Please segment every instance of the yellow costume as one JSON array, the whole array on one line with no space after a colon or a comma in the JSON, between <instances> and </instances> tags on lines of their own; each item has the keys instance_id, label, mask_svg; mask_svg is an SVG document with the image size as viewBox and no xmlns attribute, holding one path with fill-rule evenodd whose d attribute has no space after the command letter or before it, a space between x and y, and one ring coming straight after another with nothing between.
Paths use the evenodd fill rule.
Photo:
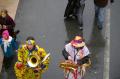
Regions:
<instances>
[{"instance_id":1,"label":"yellow costume","mask_svg":"<svg viewBox=\"0 0 120 79\"><path fill-rule=\"evenodd\" d=\"M37 73L34 71L34 68L28 67L27 64L27 59L29 56L29 54L37 54L40 58L40 63L42 60L46 55L46 53L44 49L39 47L40 46L35 45L34 51L33 49L31 53L29 50L28 50L26 45L22 45L22 47L18 49L18 60L15 65L14 67L15 71L15 72L17 79L41 79L41 75L44 71L48 69L49 59L49 58L42 63L46 66L45 67L44 69L40 69ZM17 68L17 64L18 62L22 62L23 66L21 68ZM41 68L41 66L39 65L35 68Z\"/></svg>"}]
</instances>

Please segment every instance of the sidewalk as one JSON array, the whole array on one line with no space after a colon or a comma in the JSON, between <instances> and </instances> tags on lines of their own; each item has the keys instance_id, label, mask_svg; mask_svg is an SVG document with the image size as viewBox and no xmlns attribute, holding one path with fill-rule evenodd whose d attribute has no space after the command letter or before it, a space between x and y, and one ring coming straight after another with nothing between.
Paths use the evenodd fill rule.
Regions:
<instances>
[{"instance_id":1,"label":"sidewalk","mask_svg":"<svg viewBox=\"0 0 120 79\"><path fill-rule=\"evenodd\" d=\"M12 18L15 18L15 16L17 8L19 1L20 0L0 0L0 9L4 8L8 10L9 13Z\"/></svg>"},{"instance_id":2,"label":"sidewalk","mask_svg":"<svg viewBox=\"0 0 120 79\"><path fill-rule=\"evenodd\" d=\"M20 0L0 0L0 10L4 8L8 10L9 15L14 19L16 14L17 8L19 1ZM0 73L1 71L3 59L3 55L0 49Z\"/></svg>"}]
</instances>

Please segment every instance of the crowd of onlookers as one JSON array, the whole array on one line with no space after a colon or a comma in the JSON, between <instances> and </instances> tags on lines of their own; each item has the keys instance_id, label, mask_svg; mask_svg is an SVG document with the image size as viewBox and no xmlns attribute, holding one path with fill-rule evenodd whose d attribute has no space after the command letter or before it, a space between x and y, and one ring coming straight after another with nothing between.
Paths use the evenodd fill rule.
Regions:
<instances>
[{"instance_id":1,"label":"crowd of onlookers","mask_svg":"<svg viewBox=\"0 0 120 79\"><path fill-rule=\"evenodd\" d=\"M1 9L3 10L0 10L0 44L4 55L3 66L6 68L4 69L8 69L11 64L12 61L14 57L15 52L14 54L14 52L18 49L18 45L16 41L16 36L19 32L19 30L15 31L14 30L15 26L15 22L14 21L8 13L9 12L5 9Z\"/></svg>"},{"instance_id":2,"label":"crowd of onlookers","mask_svg":"<svg viewBox=\"0 0 120 79\"><path fill-rule=\"evenodd\" d=\"M1 36L3 31L6 30L8 30L9 34L13 37L16 38L16 36L19 32L19 30L15 31L14 30L15 26L15 22L14 21L8 13L9 12L5 9L2 9L0 12L0 36Z\"/></svg>"}]
</instances>

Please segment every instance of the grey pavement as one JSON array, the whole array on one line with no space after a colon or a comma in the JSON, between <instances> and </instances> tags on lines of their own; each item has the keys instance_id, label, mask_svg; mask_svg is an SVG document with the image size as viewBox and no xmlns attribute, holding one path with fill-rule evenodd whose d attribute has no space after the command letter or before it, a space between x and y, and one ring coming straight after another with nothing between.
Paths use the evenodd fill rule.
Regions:
<instances>
[{"instance_id":1,"label":"grey pavement","mask_svg":"<svg viewBox=\"0 0 120 79\"><path fill-rule=\"evenodd\" d=\"M120 8L120 0L115 0L115 2L111 7L111 45L110 52L111 50L110 55L110 79L120 79L120 71L119 70L120 64L119 59L120 61L120 52L119 54L120 48L119 49L120 46L120 42L119 44L120 38L120 34L119 36L120 32L119 29L120 29L119 25L120 27L120 14L119 16Z\"/></svg>"},{"instance_id":2,"label":"grey pavement","mask_svg":"<svg viewBox=\"0 0 120 79\"><path fill-rule=\"evenodd\" d=\"M88 69L85 79L103 79L104 60L105 43L104 28L103 31L99 31L96 26L94 16L94 7L93 0L87 0L86 3L86 7L84 13L84 29L82 33L78 28L79 26L76 20L67 20L69 21L64 20L64 16L63 18L65 8L67 3L67 0L24 0L20 0L18 8L17 13L15 20L17 25L16 26L17 28L15 29L20 29L21 32L20 33L18 36L18 40L22 42L20 43L24 43L26 37L30 36L34 36L38 44L42 47L46 49L46 51L51 53L51 58L50 65L48 71L43 74L43 79L49 78L50 79L64 79L63 70L59 68L59 62L64 59L63 58L62 53L62 49L63 49L65 44L70 40L77 34L82 34L85 39L85 41L87 45L90 50L92 59L92 65L90 69Z\"/></svg>"}]
</instances>

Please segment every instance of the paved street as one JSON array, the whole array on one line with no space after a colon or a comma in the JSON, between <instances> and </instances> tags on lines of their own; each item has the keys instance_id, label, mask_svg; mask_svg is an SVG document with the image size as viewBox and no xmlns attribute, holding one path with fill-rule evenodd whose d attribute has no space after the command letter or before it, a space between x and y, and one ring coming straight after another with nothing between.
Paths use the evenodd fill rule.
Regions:
<instances>
[{"instance_id":1,"label":"paved street","mask_svg":"<svg viewBox=\"0 0 120 79\"><path fill-rule=\"evenodd\" d=\"M64 79L63 74L63 70L58 67L60 61L63 60L63 57L61 52L64 47L65 44L70 40L77 34L83 35L84 38L87 45L90 50L92 59L92 65L90 69L87 72L85 79L103 79L104 59L104 54L106 49L105 37L105 33L106 29L105 28L101 31L98 30L95 23L94 14L94 7L93 0L88 0L86 1L86 5L84 13L84 28L83 32L78 29L79 26L76 20L67 20L69 21L64 20L64 16L63 18L65 8L67 3L67 0L24 0L20 0L17 12L16 19L15 17L16 25L16 29L20 29L21 32L20 33L18 36L18 40L22 43L24 42L27 36L34 36L38 44L42 47L46 49L46 51L51 53L51 60L50 65L48 71L43 74L43 79L49 78L50 79ZM16 77L11 77L11 79L13 79ZM1 78L4 79L6 78Z\"/></svg>"},{"instance_id":2,"label":"paved street","mask_svg":"<svg viewBox=\"0 0 120 79\"><path fill-rule=\"evenodd\" d=\"M119 29L120 29L119 25L120 27L120 15L119 14L120 10L119 6L120 8L120 1L119 0L115 0L115 2L111 8L111 42L110 55L111 53L110 60L110 79L120 79L120 71L119 70L120 64L119 59L120 61L120 52L119 54L120 48L119 49L120 46L120 42L119 44L120 38L120 34L119 36L120 32Z\"/></svg>"}]
</instances>

